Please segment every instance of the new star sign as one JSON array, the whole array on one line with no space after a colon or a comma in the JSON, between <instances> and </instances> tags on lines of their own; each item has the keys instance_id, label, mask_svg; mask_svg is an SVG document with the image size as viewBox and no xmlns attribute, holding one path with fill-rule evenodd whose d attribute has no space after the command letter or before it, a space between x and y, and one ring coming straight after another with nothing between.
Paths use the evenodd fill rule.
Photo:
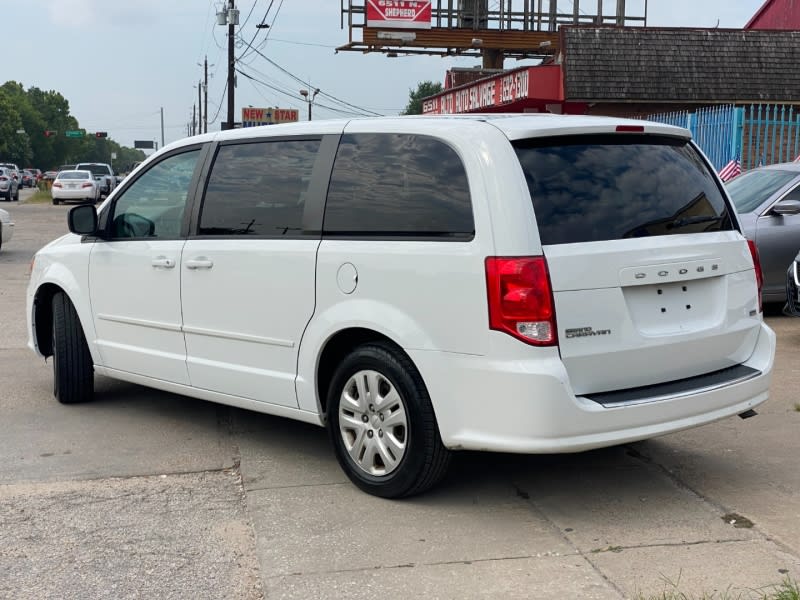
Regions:
<instances>
[{"instance_id":1,"label":"new star sign","mask_svg":"<svg viewBox=\"0 0 800 600\"><path fill-rule=\"evenodd\" d=\"M367 27L414 29L431 29L431 0L367 0Z\"/></svg>"},{"instance_id":2,"label":"new star sign","mask_svg":"<svg viewBox=\"0 0 800 600\"><path fill-rule=\"evenodd\" d=\"M299 120L299 109L261 108L247 107L242 109L242 127L255 127L255 126L276 124L290 122L295 122Z\"/></svg>"}]
</instances>

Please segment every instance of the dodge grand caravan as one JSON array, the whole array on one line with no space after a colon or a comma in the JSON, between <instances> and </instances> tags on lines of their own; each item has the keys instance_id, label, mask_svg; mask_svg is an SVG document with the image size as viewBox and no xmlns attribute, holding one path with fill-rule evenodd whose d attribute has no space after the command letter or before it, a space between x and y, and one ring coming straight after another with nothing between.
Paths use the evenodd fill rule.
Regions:
<instances>
[{"instance_id":1,"label":"dodge grand caravan","mask_svg":"<svg viewBox=\"0 0 800 600\"><path fill-rule=\"evenodd\" d=\"M767 398L775 350L775 334L763 323L760 300L761 275L756 249L743 238L735 212L716 174L683 129L652 123L587 117L478 115L470 117L401 118L303 123L221 132L180 140L152 156L97 209L89 204L71 209L68 234L37 252L28 293L29 347L53 361L55 397L64 404L92 399L94 373L198 398L327 426L337 459L351 480L366 492L386 497L404 497L430 488L443 476L452 451L465 449L525 453L573 452L653 437L736 415L747 415Z\"/></svg>"}]
</instances>

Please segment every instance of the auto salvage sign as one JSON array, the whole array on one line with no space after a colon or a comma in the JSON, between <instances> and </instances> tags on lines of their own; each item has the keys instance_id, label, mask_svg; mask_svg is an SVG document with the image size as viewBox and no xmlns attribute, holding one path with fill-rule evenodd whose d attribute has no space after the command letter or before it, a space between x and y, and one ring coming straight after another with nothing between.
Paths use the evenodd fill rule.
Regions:
<instances>
[{"instance_id":1,"label":"auto salvage sign","mask_svg":"<svg viewBox=\"0 0 800 600\"><path fill-rule=\"evenodd\" d=\"M423 100L423 114L455 114L475 112L492 108L497 108L528 98L530 94L530 86L529 69L526 68L477 82L470 85Z\"/></svg>"},{"instance_id":2,"label":"auto salvage sign","mask_svg":"<svg viewBox=\"0 0 800 600\"><path fill-rule=\"evenodd\" d=\"M431 0L367 0L367 27L418 29L431 29Z\"/></svg>"},{"instance_id":3,"label":"auto salvage sign","mask_svg":"<svg viewBox=\"0 0 800 600\"><path fill-rule=\"evenodd\" d=\"M242 109L242 127L251 127L299 121L299 109L263 108L248 107Z\"/></svg>"}]
</instances>

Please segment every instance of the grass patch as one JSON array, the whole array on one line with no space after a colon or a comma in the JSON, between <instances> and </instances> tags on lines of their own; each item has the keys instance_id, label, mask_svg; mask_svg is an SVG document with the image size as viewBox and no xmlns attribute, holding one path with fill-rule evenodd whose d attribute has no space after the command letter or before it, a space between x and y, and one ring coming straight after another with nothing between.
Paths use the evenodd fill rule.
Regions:
<instances>
[{"instance_id":1,"label":"grass patch","mask_svg":"<svg viewBox=\"0 0 800 600\"><path fill-rule=\"evenodd\" d=\"M50 192L48 191L37 190L33 195L21 202L23 204L48 204L52 202L52 198Z\"/></svg>"},{"instance_id":2,"label":"grass patch","mask_svg":"<svg viewBox=\"0 0 800 600\"><path fill-rule=\"evenodd\" d=\"M787 577L782 583L771 587L757 590L753 589L749 590L735 591L729 589L722 592L704 593L697 595L680 591L678 583L666 580L664 591L653 595L647 595L640 593L636 596L636 600L800 600L800 585L795 581Z\"/></svg>"}]
</instances>

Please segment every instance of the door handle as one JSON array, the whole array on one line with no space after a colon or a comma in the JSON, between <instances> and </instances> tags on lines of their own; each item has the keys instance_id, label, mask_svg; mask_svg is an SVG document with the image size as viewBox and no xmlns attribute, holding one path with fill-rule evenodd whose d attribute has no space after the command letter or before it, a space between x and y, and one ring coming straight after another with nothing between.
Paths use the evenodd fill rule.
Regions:
<instances>
[{"instance_id":1,"label":"door handle","mask_svg":"<svg viewBox=\"0 0 800 600\"><path fill-rule=\"evenodd\" d=\"M170 269L174 268L176 264L174 259L169 258L162 256L160 256L153 259L151 263L154 268L161 268Z\"/></svg>"},{"instance_id":2,"label":"door handle","mask_svg":"<svg viewBox=\"0 0 800 600\"><path fill-rule=\"evenodd\" d=\"M210 260L204 257L197 257L199 258L187 260L184 264L187 268L192 270L203 269L211 269L213 266L213 261Z\"/></svg>"}]
</instances>

